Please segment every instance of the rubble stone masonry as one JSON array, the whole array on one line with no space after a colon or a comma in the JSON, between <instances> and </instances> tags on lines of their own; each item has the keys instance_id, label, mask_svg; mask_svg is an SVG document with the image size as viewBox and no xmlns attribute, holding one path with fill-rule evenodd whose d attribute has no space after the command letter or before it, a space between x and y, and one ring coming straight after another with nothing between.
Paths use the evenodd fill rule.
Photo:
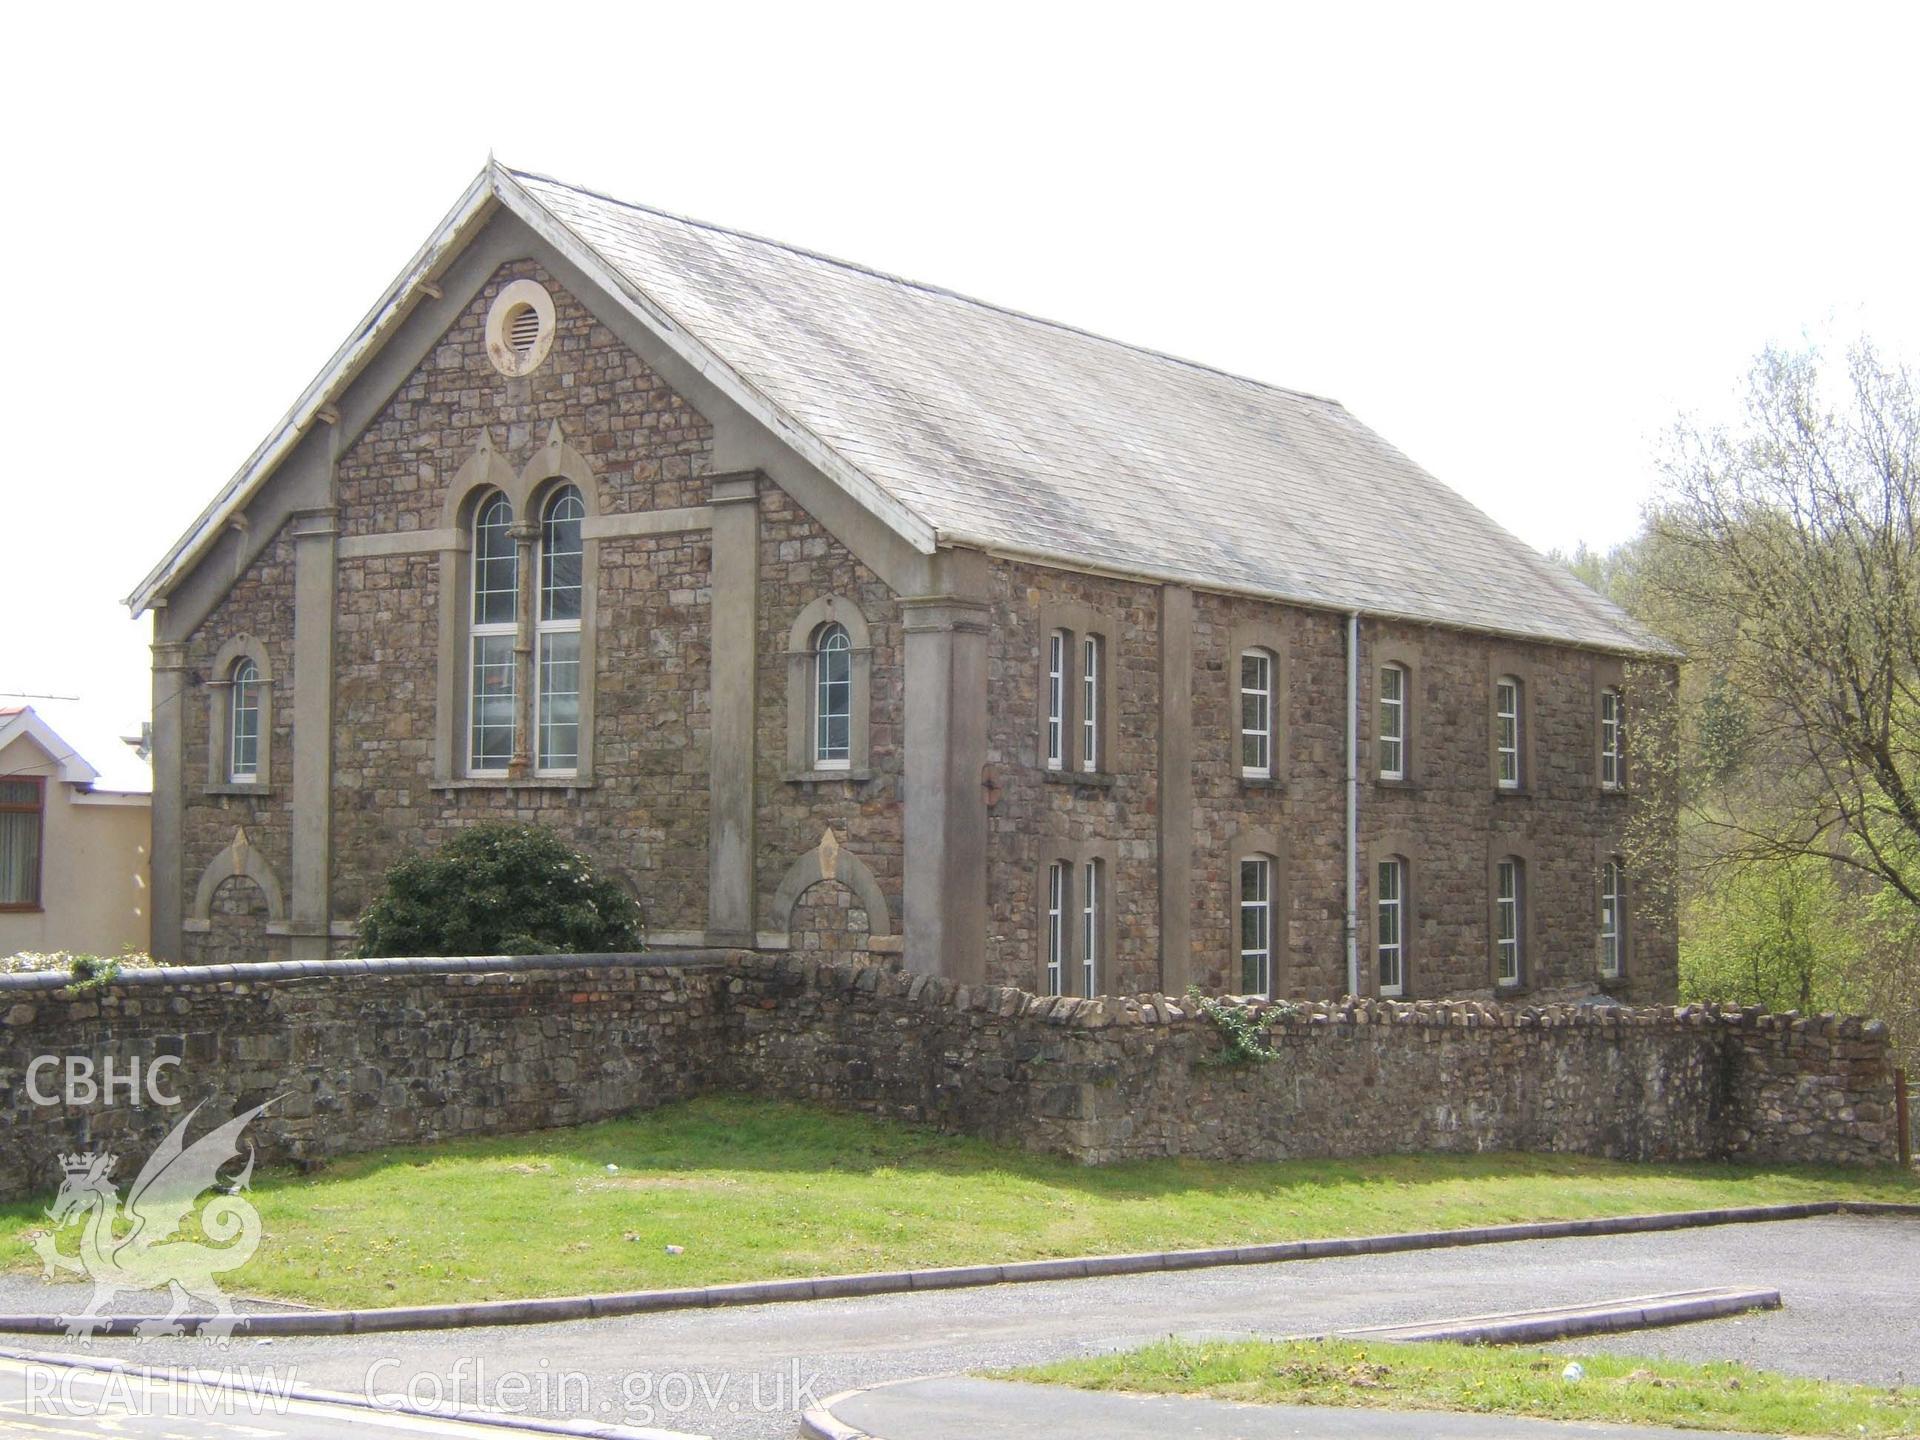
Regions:
<instances>
[{"instance_id":1,"label":"rubble stone masonry","mask_svg":"<svg viewBox=\"0 0 1920 1440\"><path fill-rule=\"evenodd\" d=\"M164 1054L183 1057L167 1083L213 1118L283 1096L251 1130L264 1162L307 1161L400 1143L571 1125L720 1090L815 1102L1100 1162L1166 1155L1242 1160L1440 1151L1520 1150L1647 1160L1711 1159L1857 1165L1894 1163L1893 1079L1885 1025L1878 1021L1693 1007L1505 1006L1472 1001L1261 1003L1255 1011L1278 1059L1226 1068L1218 1024L1186 1002L1157 995L1084 1000L804 958L707 951L603 957L328 962L128 972L103 989L72 995L57 975L0 976L0 1200L50 1190L60 1152L99 1147L144 1154L186 1111L147 1103L36 1104L28 1068L47 1055L34 1084L57 1096L68 1057L127 1072Z\"/></svg>"}]
</instances>

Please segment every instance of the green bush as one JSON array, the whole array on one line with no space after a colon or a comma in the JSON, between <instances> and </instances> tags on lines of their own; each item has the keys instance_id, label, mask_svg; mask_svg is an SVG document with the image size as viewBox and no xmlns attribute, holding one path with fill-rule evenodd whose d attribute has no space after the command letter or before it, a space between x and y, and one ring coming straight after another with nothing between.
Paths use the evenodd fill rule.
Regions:
<instances>
[{"instance_id":1,"label":"green bush","mask_svg":"<svg viewBox=\"0 0 1920 1440\"><path fill-rule=\"evenodd\" d=\"M388 869L382 891L360 917L361 957L500 955L619 952L637 949L645 942L641 907L617 881L596 873L591 860L540 826L490 823L461 830L435 853L410 855Z\"/></svg>"}]
</instances>

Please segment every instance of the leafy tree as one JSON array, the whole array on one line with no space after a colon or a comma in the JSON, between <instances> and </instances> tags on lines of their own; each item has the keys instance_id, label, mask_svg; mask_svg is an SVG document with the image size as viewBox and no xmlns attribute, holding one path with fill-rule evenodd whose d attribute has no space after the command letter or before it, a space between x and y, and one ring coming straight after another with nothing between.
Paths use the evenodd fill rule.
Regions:
<instances>
[{"instance_id":1,"label":"leafy tree","mask_svg":"<svg viewBox=\"0 0 1920 1440\"><path fill-rule=\"evenodd\" d=\"M1679 428L1666 461L1664 494L1649 520L1649 557L1638 578L1654 608L1685 618L1685 646L1701 662L1715 706L1694 717L1709 743L1692 778L1698 811L1725 860L1786 862L1807 856L1868 877L1920 910L1920 465L1920 413L1906 369L1884 364L1864 342L1848 354L1847 383L1836 397L1823 382L1818 351L1764 353L1751 373L1745 420L1738 428Z\"/></svg>"},{"instance_id":2,"label":"leafy tree","mask_svg":"<svg viewBox=\"0 0 1920 1440\"><path fill-rule=\"evenodd\" d=\"M617 881L596 872L591 861L543 826L488 823L461 830L436 852L406 856L387 871L382 890L360 918L361 957L498 955L619 952L643 945L643 917L638 903Z\"/></svg>"}]
</instances>

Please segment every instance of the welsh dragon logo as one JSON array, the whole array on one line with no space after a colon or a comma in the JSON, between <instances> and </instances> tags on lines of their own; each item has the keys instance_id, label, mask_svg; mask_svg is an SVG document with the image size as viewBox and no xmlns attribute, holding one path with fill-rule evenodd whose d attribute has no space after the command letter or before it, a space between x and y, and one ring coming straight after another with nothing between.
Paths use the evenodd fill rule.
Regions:
<instances>
[{"instance_id":1,"label":"welsh dragon logo","mask_svg":"<svg viewBox=\"0 0 1920 1440\"><path fill-rule=\"evenodd\" d=\"M194 1300L215 1310L199 1327L202 1335L225 1343L239 1317L213 1277L244 1265L254 1255L262 1235L258 1212L242 1195L253 1173L253 1146L247 1144L245 1169L198 1210L199 1229L212 1244L176 1237L201 1194L219 1185L218 1170L241 1152L240 1132L268 1106L261 1104L187 1145L184 1134L200 1106L181 1120L148 1159L129 1189L123 1211L112 1173L119 1157L99 1151L60 1156L64 1180L47 1214L57 1231L38 1235L33 1243L50 1279L58 1270L83 1275L95 1285L84 1313L62 1317L67 1335L89 1341L106 1321L101 1309L121 1291L170 1289L171 1311L136 1327L141 1339L184 1334L180 1319ZM56 1232L77 1223L83 1226L77 1257L59 1251Z\"/></svg>"}]
</instances>

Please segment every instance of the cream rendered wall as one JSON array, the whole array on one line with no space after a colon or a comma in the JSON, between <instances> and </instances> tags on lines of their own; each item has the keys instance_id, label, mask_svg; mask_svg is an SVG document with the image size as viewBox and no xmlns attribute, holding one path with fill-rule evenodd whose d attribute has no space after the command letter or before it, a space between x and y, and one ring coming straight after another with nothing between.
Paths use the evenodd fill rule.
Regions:
<instances>
[{"instance_id":1,"label":"cream rendered wall","mask_svg":"<svg viewBox=\"0 0 1920 1440\"><path fill-rule=\"evenodd\" d=\"M89 794L56 778L51 760L31 738L21 734L0 751L0 773L47 775L42 839L41 908L38 912L0 912L0 958L20 952L61 950L106 955L148 948L150 917L149 893L150 803L147 795Z\"/></svg>"}]
</instances>

